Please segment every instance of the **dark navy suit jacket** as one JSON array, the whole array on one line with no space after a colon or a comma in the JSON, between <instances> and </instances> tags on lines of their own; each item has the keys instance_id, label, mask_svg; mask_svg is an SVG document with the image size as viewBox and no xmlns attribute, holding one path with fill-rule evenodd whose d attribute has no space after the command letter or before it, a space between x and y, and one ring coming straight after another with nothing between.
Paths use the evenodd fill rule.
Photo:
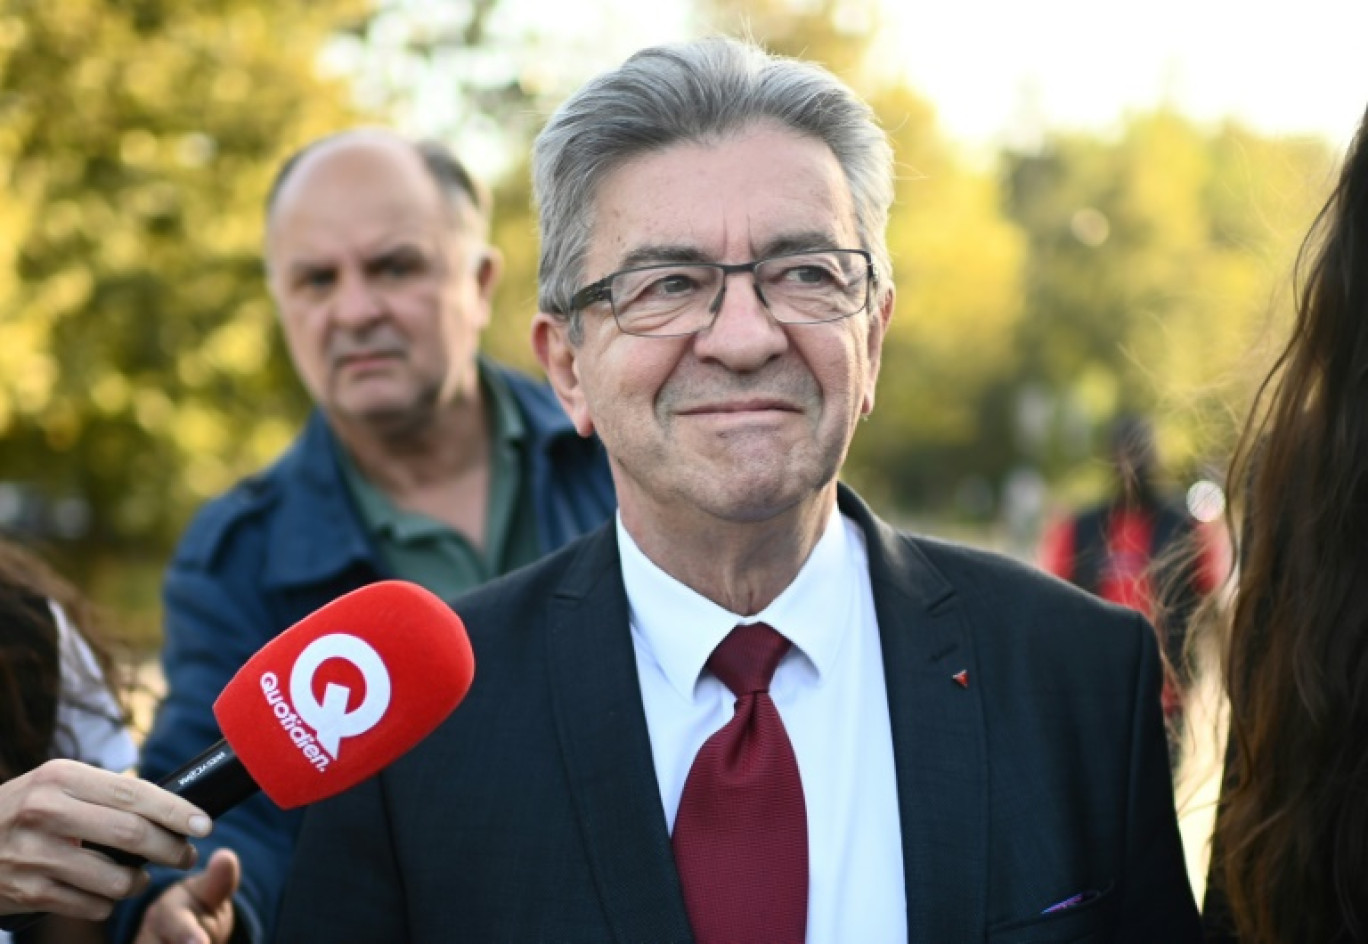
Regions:
<instances>
[{"instance_id":1,"label":"dark navy suit jacket","mask_svg":"<svg viewBox=\"0 0 1368 944\"><path fill-rule=\"evenodd\" d=\"M901 534L875 518L853 493L842 489L841 508L866 534L892 723L910 941L928 944L1060 942L1183 944L1201 939L1177 828L1160 705L1160 663L1154 631L1140 618L1003 557ZM615 534L610 526L457 601L476 650L475 682L465 701L435 733L380 775L307 811L280 919L280 941L446 944L450 942L581 942L635 944L691 940L655 776L637 677ZM1045 908L1081 893L1089 900L1073 908L1042 915ZM967 688L953 679L967 670Z\"/></svg>"}]
</instances>

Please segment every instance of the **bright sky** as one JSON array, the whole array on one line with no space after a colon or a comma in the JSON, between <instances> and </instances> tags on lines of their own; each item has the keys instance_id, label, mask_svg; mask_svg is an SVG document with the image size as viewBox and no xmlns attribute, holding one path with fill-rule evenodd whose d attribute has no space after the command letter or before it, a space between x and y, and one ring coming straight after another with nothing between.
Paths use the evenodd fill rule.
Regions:
<instances>
[{"instance_id":1,"label":"bright sky","mask_svg":"<svg viewBox=\"0 0 1368 944\"><path fill-rule=\"evenodd\" d=\"M903 62L911 85L935 104L946 129L954 136L975 143L1001 142L1042 120L1047 126L1110 127L1126 112L1169 101L1194 118L1211 121L1230 114L1263 132L1313 132L1345 146L1368 104L1368 0L1299 0L1295 3L1248 0L1155 0L1126 4L1101 0L884 0L892 25L889 57Z\"/></svg>"},{"instance_id":2,"label":"bright sky","mask_svg":"<svg viewBox=\"0 0 1368 944\"><path fill-rule=\"evenodd\" d=\"M970 148L985 153L1004 143L1028 146L1044 128L1115 129L1125 114L1167 102L1200 121L1215 121L1230 115L1264 133L1315 133L1343 148L1368 104L1368 0L1147 0L1143 3L1096 0L881 0L889 23L876 54L935 105L944 131ZM514 35L531 28L543 37L535 61L525 64L547 88L573 88L588 76L619 63L637 47L696 34L688 0L591 0L506 0L497 7L494 34ZM406 123L421 131L440 131L454 103L441 79L424 83ZM430 24L460 14L465 5L448 0L398 0L398 5L419 9L419 19ZM467 138L462 147L481 166L478 143ZM496 167L505 157L492 152L486 162Z\"/></svg>"},{"instance_id":3,"label":"bright sky","mask_svg":"<svg viewBox=\"0 0 1368 944\"><path fill-rule=\"evenodd\" d=\"M1312 132L1343 146L1368 105L1368 0L1299 0L1295 3L1254 0L1148 0L1144 3L1086 0L882 0L890 26L879 54L902 67L912 86L934 103L948 133L971 144L1002 143L1032 125L1108 128L1127 112L1170 101L1195 118L1212 121L1231 114L1263 132ZM683 14L669 11L671 4L606 0L597 23L632 21L632 28L598 33L601 52L619 58L639 35L640 44L677 37L686 26ZM583 23L583 5L564 4Z\"/></svg>"}]
</instances>

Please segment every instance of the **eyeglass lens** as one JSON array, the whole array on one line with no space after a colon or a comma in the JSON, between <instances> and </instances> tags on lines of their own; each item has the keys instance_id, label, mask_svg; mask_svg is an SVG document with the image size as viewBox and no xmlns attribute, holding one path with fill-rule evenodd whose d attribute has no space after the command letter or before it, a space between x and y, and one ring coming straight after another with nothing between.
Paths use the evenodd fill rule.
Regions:
<instances>
[{"instance_id":1,"label":"eyeglass lens","mask_svg":"<svg viewBox=\"0 0 1368 944\"><path fill-rule=\"evenodd\" d=\"M753 264L755 290L777 321L788 323L814 323L845 318L862 309L867 301L869 270L865 256L855 251L835 250L777 256ZM619 326L626 332L641 334L685 334L709 326L722 302L726 275L722 266L709 264L679 264L648 267L619 273L610 283L610 298Z\"/></svg>"}]
</instances>

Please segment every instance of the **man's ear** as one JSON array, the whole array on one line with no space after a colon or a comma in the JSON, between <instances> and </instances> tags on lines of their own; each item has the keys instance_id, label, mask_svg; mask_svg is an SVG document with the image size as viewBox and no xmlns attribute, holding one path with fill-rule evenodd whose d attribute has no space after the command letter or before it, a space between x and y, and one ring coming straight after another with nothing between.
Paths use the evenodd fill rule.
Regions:
<instances>
[{"instance_id":1,"label":"man's ear","mask_svg":"<svg viewBox=\"0 0 1368 944\"><path fill-rule=\"evenodd\" d=\"M502 252L495 246L486 246L482 249L476 272L476 278L481 297L487 302L492 301L493 295L503 273L504 262Z\"/></svg>"},{"instance_id":2,"label":"man's ear","mask_svg":"<svg viewBox=\"0 0 1368 944\"><path fill-rule=\"evenodd\" d=\"M872 411L875 399L875 390L881 362L881 353L886 333L894 311L895 289L891 286L878 300L876 312L870 321L867 339L869 371L862 402L861 415L868 416Z\"/></svg>"},{"instance_id":3,"label":"man's ear","mask_svg":"<svg viewBox=\"0 0 1368 944\"><path fill-rule=\"evenodd\" d=\"M593 434L594 430L579 372L579 348L569 341L570 323L565 317L540 311L533 319L531 331L533 349L559 401L580 435L587 437Z\"/></svg>"}]
</instances>

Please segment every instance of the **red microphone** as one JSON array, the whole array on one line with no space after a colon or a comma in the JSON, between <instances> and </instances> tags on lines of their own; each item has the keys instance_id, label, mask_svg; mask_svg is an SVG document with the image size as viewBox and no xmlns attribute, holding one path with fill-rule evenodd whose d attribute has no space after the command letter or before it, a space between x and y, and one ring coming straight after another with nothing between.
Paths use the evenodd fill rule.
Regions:
<instances>
[{"instance_id":1,"label":"red microphone","mask_svg":"<svg viewBox=\"0 0 1368 944\"><path fill-rule=\"evenodd\" d=\"M396 760L438 726L462 700L473 681L474 657L461 619L447 604L419 585L398 580L373 583L341 596L302 619L263 647L240 668L212 706L224 738L157 784L216 817L260 790L285 810L315 802L346 790ZM93 846L124 864L141 865L143 858L119 850Z\"/></svg>"},{"instance_id":2,"label":"red microphone","mask_svg":"<svg viewBox=\"0 0 1368 944\"><path fill-rule=\"evenodd\" d=\"M212 706L225 741L254 783L285 810L331 797L379 771L414 746L446 718L467 693L473 679L474 659L464 626L453 610L432 593L407 581L383 581L355 590L322 607L271 641L242 666Z\"/></svg>"},{"instance_id":3,"label":"red microphone","mask_svg":"<svg viewBox=\"0 0 1368 944\"><path fill-rule=\"evenodd\" d=\"M474 657L460 617L438 597L416 584L396 580L373 583L341 596L292 625L252 656L230 680L212 706L224 738L157 784L216 817L260 790L284 810L315 802L344 791L393 762L435 729L465 697L474 676ZM145 858L122 850L86 842L92 848L125 865L142 865ZM45 916L35 913L5 917L2 930L20 931Z\"/></svg>"}]
</instances>

